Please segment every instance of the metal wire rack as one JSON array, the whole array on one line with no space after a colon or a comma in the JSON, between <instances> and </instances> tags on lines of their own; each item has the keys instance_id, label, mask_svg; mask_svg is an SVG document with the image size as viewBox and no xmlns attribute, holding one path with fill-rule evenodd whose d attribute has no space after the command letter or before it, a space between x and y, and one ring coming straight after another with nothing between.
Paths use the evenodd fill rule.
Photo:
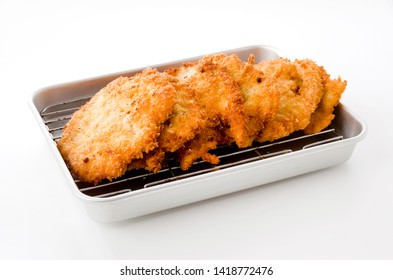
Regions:
<instances>
[{"instance_id":1,"label":"metal wire rack","mask_svg":"<svg viewBox=\"0 0 393 280\"><path fill-rule=\"evenodd\" d=\"M338 135L334 127L329 127L321 132L314 134L307 135L302 132L296 132L287 137L271 143L256 143L251 147L240 149L232 145L221 146L211 152L219 157L220 163L215 165L202 161L198 161L191 167L187 171L183 171L178 165L174 159L170 159L166 168L162 169L157 173L153 173L143 170L131 170L121 177L112 181L104 181L97 185L83 182L74 176L74 180L80 191L88 196L99 197L110 197L129 192L162 184L228 168L235 166L282 155L324 144L341 140L345 137ZM47 107L41 111L41 117L54 141L60 139L64 127L74 113L92 97L83 97L77 99L52 105Z\"/></svg>"}]
</instances>

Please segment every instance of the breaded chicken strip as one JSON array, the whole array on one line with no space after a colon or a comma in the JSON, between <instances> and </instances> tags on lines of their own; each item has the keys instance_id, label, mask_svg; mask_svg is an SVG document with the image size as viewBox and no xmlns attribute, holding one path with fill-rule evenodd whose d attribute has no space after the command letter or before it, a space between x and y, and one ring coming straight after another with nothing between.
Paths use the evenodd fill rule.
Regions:
<instances>
[{"instance_id":1,"label":"breaded chicken strip","mask_svg":"<svg viewBox=\"0 0 393 280\"><path fill-rule=\"evenodd\" d=\"M280 106L274 117L267 123L262 133L258 139L259 142L272 141L287 136L293 132L299 130L306 128L310 122L311 115L317 107L324 93L322 82L322 72L319 66L310 60L296 60L292 62L288 59L280 58L275 60L262 62L255 66L258 69L267 75L272 77L276 77L275 85L280 93Z\"/></svg>"},{"instance_id":2,"label":"breaded chicken strip","mask_svg":"<svg viewBox=\"0 0 393 280\"><path fill-rule=\"evenodd\" d=\"M132 78L121 77L111 82L97 94L77 112L73 116L66 126L63 134L57 145L63 157L71 169L81 180L96 183L104 179L110 180L119 177L125 173L130 162L141 157L158 146L158 137L162 129L162 125L172 112L176 98L176 92L168 76L158 72L154 69L147 69Z\"/></svg>"}]
</instances>

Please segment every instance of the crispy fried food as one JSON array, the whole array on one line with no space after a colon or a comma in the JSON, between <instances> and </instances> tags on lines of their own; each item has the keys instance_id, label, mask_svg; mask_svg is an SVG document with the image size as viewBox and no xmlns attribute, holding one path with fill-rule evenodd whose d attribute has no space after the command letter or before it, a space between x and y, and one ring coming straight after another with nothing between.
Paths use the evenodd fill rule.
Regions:
<instances>
[{"instance_id":1,"label":"crispy fried food","mask_svg":"<svg viewBox=\"0 0 393 280\"><path fill-rule=\"evenodd\" d=\"M143 158L133 160L128 166L127 168L128 170L139 169L145 169L152 172L157 173L162 168L165 163L167 159L167 154L159 147L147 153L143 154Z\"/></svg>"},{"instance_id":2,"label":"crispy fried food","mask_svg":"<svg viewBox=\"0 0 393 280\"><path fill-rule=\"evenodd\" d=\"M280 104L280 94L274 86L274 82L275 78L265 75L254 66L254 56L250 55L248 62L243 62L239 57L234 54L232 55L219 54L205 56L202 60L216 65L228 72L238 85L244 100L244 112L249 118L247 126L249 136L246 142L249 147L264 127L265 123L274 116Z\"/></svg>"},{"instance_id":3,"label":"crispy fried food","mask_svg":"<svg viewBox=\"0 0 393 280\"><path fill-rule=\"evenodd\" d=\"M342 95L345 90L347 83L346 81L342 81L340 76L338 79L331 79L329 74L321 67L324 73L323 85L324 87L324 93L322 98L316 110L312 113L310 122L308 126L303 131L308 134L316 133L328 127L335 116L333 113L335 108L338 104Z\"/></svg>"},{"instance_id":4,"label":"crispy fried food","mask_svg":"<svg viewBox=\"0 0 393 280\"><path fill-rule=\"evenodd\" d=\"M178 68L167 69L163 74L154 69L147 69L131 78L121 77L110 83L98 93L74 115L66 126L62 137L57 143L59 150L70 168L81 180L96 183L104 179L112 180L124 174L127 170L143 168L156 173L166 165L169 156L178 160L182 169L186 170L199 159L215 164L219 163L219 158L211 152L220 145L234 143L241 148L249 146L255 141L263 142L277 140L299 130L309 133L318 132L328 126L334 117L333 111L346 87L346 81L331 78L324 68L307 59L291 61L289 59L281 58L256 64L252 54L245 63L235 55L207 55L195 63L187 63Z\"/></svg>"},{"instance_id":5,"label":"crispy fried food","mask_svg":"<svg viewBox=\"0 0 393 280\"><path fill-rule=\"evenodd\" d=\"M292 62L288 59L283 58L259 63L256 67L269 76L277 77L275 84L281 95L279 108L275 115L266 125L262 133L258 139L259 142L272 141L287 136L295 131L305 129L310 122L311 115L317 107L324 93L322 82L322 72L319 66L310 60L296 60Z\"/></svg>"},{"instance_id":6,"label":"crispy fried food","mask_svg":"<svg viewBox=\"0 0 393 280\"><path fill-rule=\"evenodd\" d=\"M216 65L208 61L201 60L197 63L188 63L179 68L174 68L166 70L167 73L190 85L197 95L206 114L206 124L203 130L193 139L186 143L185 147L179 150L178 154L182 168L187 169L197 158L202 158L212 163L217 163L217 158L207 152L217 147L217 145L222 143L222 139L229 139L229 143L233 141L240 147L245 147L249 145L247 126L248 118L244 111L243 98L238 86L233 78L225 71ZM211 132L216 129L218 132Z\"/></svg>"},{"instance_id":7,"label":"crispy fried food","mask_svg":"<svg viewBox=\"0 0 393 280\"><path fill-rule=\"evenodd\" d=\"M225 133L234 140L239 147L246 146L245 140L247 136L246 125L248 120L243 107L243 98L238 86L232 77L227 73L214 64L201 60L195 64L188 63L179 68L166 70L166 72L189 84L198 96L201 104L207 113L207 119L215 126L221 126L225 129Z\"/></svg>"},{"instance_id":8,"label":"crispy fried food","mask_svg":"<svg viewBox=\"0 0 393 280\"><path fill-rule=\"evenodd\" d=\"M212 164L219 164L219 158L215 155L208 152L216 148L219 144L223 144L225 138L220 130L212 126L208 126L199 134L192 140L188 142L185 146L177 151L177 156L180 163L180 169L186 170L190 167L200 158L204 159L203 160Z\"/></svg>"},{"instance_id":9,"label":"crispy fried food","mask_svg":"<svg viewBox=\"0 0 393 280\"><path fill-rule=\"evenodd\" d=\"M144 154L143 159L136 160L130 163L128 170L144 168L149 171L158 172L162 167L166 160L166 156L168 152L174 152L182 148L187 141L193 139L197 133L199 133L206 124L207 119L205 110L201 105L198 97L193 89L187 84L178 80L178 79L165 73L162 73L169 77L176 91L176 101L172 112L168 119L165 121L163 129L158 139L158 147L152 151L146 154Z\"/></svg>"},{"instance_id":10,"label":"crispy fried food","mask_svg":"<svg viewBox=\"0 0 393 280\"><path fill-rule=\"evenodd\" d=\"M173 79L172 84L176 90L176 102L172 113L169 118L165 123L165 127L159 137L159 142L160 148L167 152L174 152L183 146L186 141L193 139L196 134L206 125L206 115L207 113L203 107L202 107L200 98L189 85L176 79Z\"/></svg>"},{"instance_id":11,"label":"crispy fried food","mask_svg":"<svg viewBox=\"0 0 393 280\"><path fill-rule=\"evenodd\" d=\"M132 78L121 77L111 82L97 94L77 112L73 116L66 126L62 137L57 143L60 152L71 169L81 180L96 183L104 179L112 180L124 174L128 166L133 159L137 159L158 146L158 137L162 128L162 125L171 113L175 104L176 96L175 90L167 76L152 69L147 69Z\"/></svg>"}]
</instances>

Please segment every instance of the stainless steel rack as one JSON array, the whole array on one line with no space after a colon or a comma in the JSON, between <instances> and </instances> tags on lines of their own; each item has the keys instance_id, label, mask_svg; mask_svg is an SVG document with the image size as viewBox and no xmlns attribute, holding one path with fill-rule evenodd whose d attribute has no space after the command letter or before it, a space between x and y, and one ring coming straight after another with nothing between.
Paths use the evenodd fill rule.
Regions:
<instances>
[{"instance_id":1,"label":"stainless steel rack","mask_svg":"<svg viewBox=\"0 0 393 280\"><path fill-rule=\"evenodd\" d=\"M133 170L129 171L122 177L112 181L104 181L97 185L83 182L74 176L74 180L80 191L88 196L99 197L109 197L134 191L139 189L146 188L173 181L187 178L228 168L239 165L275 157L327 143L342 140L343 136L337 134L334 128L331 127L323 131L315 134L308 135L301 132L296 132L288 137L269 143L256 143L250 147L241 149L231 145L221 146L211 152L219 157L220 163L215 165L202 161L198 161L186 171L181 170L181 169L173 158L168 161L168 166L156 173L149 172L144 170ZM41 117L51 136L54 141L60 139L64 127L71 117L73 113L77 110L91 98L89 97L83 97L77 99L52 105L45 108L41 111Z\"/></svg>"}]
</instances>

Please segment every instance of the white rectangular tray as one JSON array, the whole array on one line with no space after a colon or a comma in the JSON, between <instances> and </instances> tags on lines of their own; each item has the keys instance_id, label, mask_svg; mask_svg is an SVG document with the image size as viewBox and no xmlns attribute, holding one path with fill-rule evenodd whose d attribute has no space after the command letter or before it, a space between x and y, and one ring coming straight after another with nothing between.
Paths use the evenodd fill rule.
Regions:
<instances>
[{"instance_id":1,"label":"white rectangular tray","mask_svg":"<svg viewBox=\"0 0 393 280\"><path fill-rule=\"evenodd\" d=\"M263 143L249 149L235 150L231 148L222 148L223 161L216 167L203 162L195 164L187 173L174 166L155 175L144 171L133 171L116 180L96 186L80 182L72 175L57 148L55 139L61 136L61 127L68 121L62 117L70 117L75 108L81 105L108 83L119 76L132 76L143 69L134 70L45 88L34 93L29 101L30 106L74 193L85 205L90 216L97 221L106 222L119 221L195 202L261 185L339 164L348 160L351 156L355 145L366 136L366 124L350 112L344 105L340 104L335 110L336 117L330 127L320 134L308 136L297 133L275 143ZM235 53L245 62L250 54L255 54L256 61L273 59L279 57L279 52L273 48L265 46L251 46L222 52L229 54ZM179 66L183 63L192 61L201 57L195 57L159 65L148 66L162 71L167 68Z\"/></svg>"}]
</instances>

